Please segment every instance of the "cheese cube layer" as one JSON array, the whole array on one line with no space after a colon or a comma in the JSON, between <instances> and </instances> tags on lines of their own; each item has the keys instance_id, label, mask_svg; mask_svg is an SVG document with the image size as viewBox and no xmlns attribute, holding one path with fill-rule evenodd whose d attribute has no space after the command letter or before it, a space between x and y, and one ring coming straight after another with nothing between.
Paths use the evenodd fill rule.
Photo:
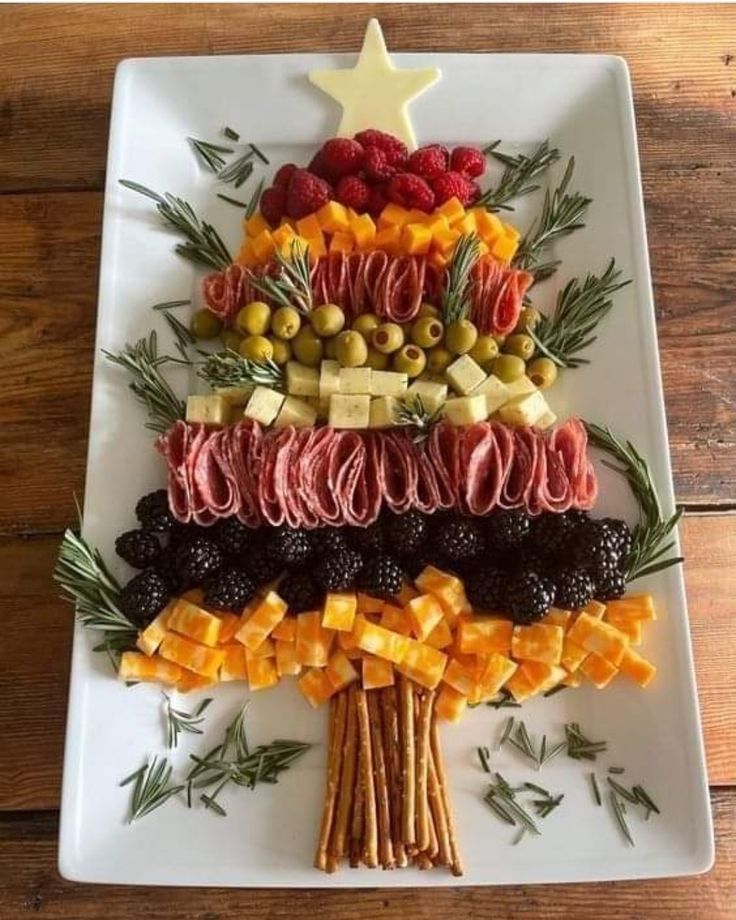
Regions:
<instances>
[{"instance_id":1,"label":"cheese cube layer","mask_svg":"<svg viewBox=\"0 0 736 920\"><path fill-rule=\"evenodd\" d=\"M341 429L347 429L354 428L361 429L369 427L370 417L370 395L354 395L334 394L330 399L328 422L331 427Z\"/></svg>"},{"instance_id":2,"label":"cheese cube layer","mask_svg":"<svg viewBox=\"0 0 736 920\"><path fill-rule=\"evenodd\" d=\"M335 360L324 360L321 364L319 377L318 394L320 400L329 400L329 397L339 392L340 378L340 364Z\"/></svg>"},{"instance_id":3,"label":"cheese cube layer","mask_svg":"<svg viewBox=\"0 0 736 920\"><path fill-rule=\"evenodd\" d=\"M404 373L388 371L373 370L370 393L374 396L383 396L400 397L407 392L408 376Z\"/></svg>"},{"instance_id":4,"label":"cheese cube layer","mask_svg":"<svg viewBox=\"0 0 736 920\"><path fill-rule=\"evenodd\" d=\"M292 396L287 396L284 401L277 417L274 423L275 427L283 427L292 426L298 428L314 427L317 417L317 413L316 409L305 401Z\"/></svg>"},{"instance_id":5,"label":"cheese cube layer","mask_svg":"<svg viewBox=\"0 0 736 920\"><path fill-rule=\"evenodd\" d=\"M528 376L524 375L513 382L506 384L508 392L509 398L512 398L517 396L535 392L538 388Z\"/></svg>"},{"instance_id":6,"label":"cheese cube layer","mask_svg":"<svg viewBox=\"0 0 736 920\"><path fill-rule=\"evenodd\" d=\"M301 396L315 396L319 395L319 390L320 372L315 368L307 367L295 361L288 361L286 367L286 384L288 393L292 395Z\"/></svg>"},{"instance_id":7,"label":"cheese cube layer","mask_svg":"<svg viewBox=\"0 0 736 920\"><path fill-rule=\"evenodd\" d=\"M229 419L229 402L221 395L192 395L187 398L186 411L186 422L215 425L224 425Z\"/></svg>"},{"instance_id":8,"label":"cheese cube layer","mask_svg":"<svg viewBox=\"0 0 736 920\"><path fill-rule=\"evenodd\" d=\"M505 424L521 427L526 427L534 425L549 411L549 407L544 397L540 391L513 397L500 408L496 414L498 419Z\"/></svg>"},{"instance_id":9,"label":"cheese cube layer","mask_svg":"<svg viewBox=\"0 0 736 920\"><path fill-rule=\"evenodd\" d=\"M355 367L353 368L340 368L339 375L339 392L342 394L371 394L372 370L370 367Z\"/></svg>"},{"instance_id":10,"label":"cheese cube layer","mask_svg":"<svg viewBox=\"0 0 736 920\"><path fill-rule=\"evenodd\" d=\"M491 374L472 391L472 395L478 395L482 394L485 398L487 411L490 416L495 412L511 398L508 386L496 376Z\"/></svg>"},{"instance_id":11,"label":"cheese cube layer","mask_svg":"<svg viewBox=\"0 0 736 920\"><path fill-rule=\"evenodd\" d=\"M448 399L444 405L444 415L451 424L458 426L472 425L487 418L486 398L482 395L474 395Z\"/></svg>"},{"instance_id":12,"label":"cheese cube layer","mask_svg":"<svg viewBox=\"0 0 736 920\"><path fill-rule=\"evenodd\" d=\"M278 415L284 400L284 395L267 387L257 386L252 394L244 411L244 416L254 420L265 426L270 425Z\"/></svg>"},{"instance_id":13,"label":"cheese cube layer","mask_svg":"<svg viewBox=\"0 0 736 920\"><path fill-rule=\"evenodd\" d=\"M391 427L396 424L396 414L399 406L399 402L394 396L380 396L372 399L370 403L369 424L370 428L386 428Z\"/></svg>"},{"instance_id":14,"label":"cheese cube layer","mask_svg":"<svg viewBox=\"0 0 736 920\"><path fill-rule=\"evenodd\" d=\"M440 410L447 398L447 386L441 383L423 380L417 380L408 388L405 398L407 405L412 405L419 399L426 410L433 414Z\"/></svg>"},{"instance_id":15,"label":"cheese cube layer","mask_svg":"<svg viewBox=\"0 0 736 920\"><path fill-rule=\"evenodd\" d=\"M455 391L462 395L467 395L476 389L486 379L486 374L473 358L466 354L459 357L447 367L445 374L449 382Z\"/></svg>"}]
</instances>

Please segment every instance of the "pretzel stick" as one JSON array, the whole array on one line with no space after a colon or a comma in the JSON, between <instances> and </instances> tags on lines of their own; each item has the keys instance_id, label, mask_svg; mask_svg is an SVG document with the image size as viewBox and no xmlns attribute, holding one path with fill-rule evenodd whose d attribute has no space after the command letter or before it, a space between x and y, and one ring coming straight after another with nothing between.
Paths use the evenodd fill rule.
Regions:
<instances>
[{"instance_id":1,"label":"pretzel stick","mask_svg":"<svg viewBox=\"0 0 736 920\"><path fill-rule=\"evenodd\" d=\"M373 775L373 754L371 748L371 735L369 717L366 695L366 691L361 688L356 691L357 710L362 756L361 762L364 791L364 805L365 809L364 824L363 859L368 868L376 868L378 864L378 836L376 806L376 798Z\"/></svg>"},{"instance_id":2,"label":"pretzel stick","mask_svg":"<svg viewBox=\"0 0 736 920\"><path fill-rule=\"evenodd\" d=\"M428 815L429 845L426 851L427 855L436 863L439 850L439 843L434 820L431 809L428 804L427 811Z\"/></svg>"},{"instance_id":3,"label":"pretzel stick","mask_svg":"<svg viewBox=\"0 0 736 920\"><path fill-rule=\"evenodd\" d=\"M399 744L398 716L396 698L397 691L394 685L381 689L383 738L390 796L390 812L392 844L396 865L401 868L405 867L408 863L402 839L401 828L401 760Z\"/></svg>"},{"instance_id":4,"label":"pretzel stick","mask_svg":"<svg viewBox=\"0 0 736 920\"><path fill-rule=\"evenodd\" d=\"M337 812L328 852L339 860L346 853L346 840L351 807L354 791L357 762L357 713L355 693L355 685L351 684L347 692L347 719Z\"/></svg>"},{"instance_id":5,"label":"pretzel stick","mask_svg":"<svg viewBox=\"0 0 736 920\"><path fill-rule=\"evenodd\" d=\"M426 870L432 868L433 866L432 860L429 857L425 852L420 852L416 854L415 863L420 870Z\"/></svg>"},{"instance_id":6,"label":"pretzel stick","mask_svg":"<svg viewBox=\"0 0 736 920\"><path fill-rule=\"evenodd\" d=\"M324 871L327 869L327 850L334 814L339 781L346 712L346 694L340 693L332 703L330 709L331 724L330 743L328 753L326 793L319 841L315 861L315 867Z\"/></svg>"},{"instance_id":7,"label":"pretzel stick","mask_svg":"<svg viewBox=\"0 0 736 920\"><path fill-rule=\"evenodd\" d=\"M402 800L402 836L403 842L407 848L412 847L416 842L415 827L415 746L414 709L413 692L409 679L402 674L399 681L400 695L401 764Z\"/></svg>"},{"instance_id":8,"label":"pretzel stick","mask_svg":"<svg viewBox=\"0 0 736 920\"><path fill-rule=\"evenodd\" d=\"M326 870L325 870L328 874L332 874L339 869L339 859L332 854L328 853L327 857Z\"/></svg>"},{"instance_id":9,"label":"pretzel stick","mask_svg":"<svg viewBox=\"0 0 736 920\"><path fill-rule=\"evenodd\" d=\"M427 790L428 764L430 745L430 730L432 709L434 700L434 691L424 691L420 694L416 693L419 707L419 715L417 727L416 786L416 806L417 846L420 852L426 852L430 847L431 838L429 826L429 812Z\"/></svg>"},{"instance_id":10,"label":"pretzel stick","mask_svg":"<svg viewBox=\"0 0 736 920\"><path fill-rule=\"evenodd\" d=\"M391 838L390 807L386 765L382 735L382 728L380 703L376 690L367 693L367 698L374 758L374 772L377 803L377 809L379 840L379 856L382 869L392 869L395 865Z\"/></svg>"},{"instance_id":11,"label":"pretzel stick","mask_svg":"<svg viewBox=\"0 0 736 920\"><path fill-rule=\"evenodd\" d=\"M359 866L362 854L364 825L364 788L363 783L362 748L358 746L355 776L353 804L351 823L349 854L349 864L353 869ZM357 702L356 704L356 726L357 724Z\"/></svg>"},{"instance_id":12,"label":"pretzel stick","mask_svg":"<svg viewBox=\"0 0 736 920\"><path fill-rule=\"evenodd\" d=\"M431 744L438 781L439 791L446 816L450 849L450 868L453 875L458 876L464 875L459 853L449 799L449 793L447 779L441 752L437 719L433 719L431 727Z\"/></svg>"},{"instance_id":13,"label":"pretzel stick","mask_svg":"<svg viewBox=\"0 0 736 920\"><path fill-rule=\"evenodd\" d=\"M436 831L438 845L437 862L441 865L450 866L451 858L451 850L449 838L447 819L437 774L433 752L430 750L428 781L428 796L434 824Z\"/></svg>"}]
</instances>

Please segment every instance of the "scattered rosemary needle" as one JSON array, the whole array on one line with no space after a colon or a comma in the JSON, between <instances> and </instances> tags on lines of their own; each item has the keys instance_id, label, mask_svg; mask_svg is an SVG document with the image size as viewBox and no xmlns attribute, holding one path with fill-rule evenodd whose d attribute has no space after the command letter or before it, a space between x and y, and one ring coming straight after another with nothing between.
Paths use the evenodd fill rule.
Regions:
<instances>
[{"instance_id":1,"label":"scattered rosemary needle","mask_svg":"<svg viewBox=\"0 0 736 920\"><path fill-rule=\"evenodd\" d=\"M593 794L594 799L597 806L602 806L602 800L599 787L596 776L594 772L591 772L588 774Z\"/></svg>"},{"instance_id":2,"label":"scattered rosemary needle","mask_svg":"<svg viewBox=\"0 0 736 920\"><path fill-rule=\"evenodd\" d=\"M267 166L270 165L270 161L265 155L252 141L249 145L254 154L260 159L263 164Z\"/></svg>"},{"instance_id":3,"label":"scattered rosemary needle","mask_svg":"<svg viewBox=\"0 0 736 920\"><path fill-rule=\"evenodd\" d=\"M229 349L222 353L214 353L208 356L198 368L197 375L213 387L250 386L262 385L277 389L284 389L284 376L282 368L270 359L255 361L243 357L237 352Z\"/></svg>"},{"instance_id":4,"label":"scattered rosemary needle","mask_svg":"<svg viewBox=\"0 0 736 920\"><path fill-rule=\"evenodd\" d=\"M264 180L260 179L256 188L246 206L245 219L248 220L254 215L259 205L264 186Z\"/></svg>"},{"instance_id":5,"label":"scattered rosemary needle","mask_svg":"<svg viewBox=\"0 0 736 920\"><path fill-rule=\"evenodd\" d=\"M486 705L491 707L497 710L503 708L521 708L521 704L514 700L510 693L508 693L502 690L498 698L486 702Z\"/></svg>"},{"instance_id":6,"label":"scattered rosemary needle","mask_svg":"<svg viewBox=\"0 0 736 920\"><path fill-rule=\"evenodd\" d=\"M570 758L579 760L582 759L596 761L597 755L607 751L607 742L603 741L592 741L584 735L577 722L565 724L565 732L567 748L567 753Z\"/></svg>"},{"instance_id":7,"label":"scattered rosemary needle","mask_svg":"<svg viewBox=\"0 0 736 920\"><path fill-rule=\"evenodd\" d=\"M448 281L442 295L441 309L443 321L447 324L461 320L465 316L468 306L470 287L470 275L479 257L479 237L475 234L463 234L456 242L448 271Z\"/></svg>"},{"instance_id":8,"label":"scattered rosemary needle","mask_svg":"<svg viewBox=\"0 0 736 920\"><path fill-rule=\"evenodd\" d=\"M221 193L217 193L217 197L226 202L240 208L247 209L248 203L230 197Z\"/></svg>"},{"instance_id":9,"label":"scattered rosemary needle","mask_svg":"<svg viewBox=\"0 0 736 920\"><path fill-rule=\"evenodd\" d=\"M196 343L196 339L190 329L174 316L167 311L163 310L163 315L176 340L176 347L181 357L185 362L189 363L189 359L187 349Z\"/></svg>"},{"instance_id":10,"label":"scattered rosemary needle","mask_svg":"<svg viewBox=\"0 0 736 920\"><path fill-rule=\"evenodd\" d=\"M130 823L149 814L185 788L183 785L169 785L173 769L168 763L166 758L159 759L155 757L151 761L120 782L120 788L135 782L132 797L129 818Z\"/></svg>"},{"instance_id":11,"label":"scattered rosemary needle","mask_svg":"<svg viewBox=\"0 0 736 920\"><path fill-rule=\"evenodd\" d=\"M496 150L501 141L488 145L483 151L504 165L505 170L497 186L486 191L475 204L494 212L513 209L509 202L537 191L541 186L532 181L560 159L560 153L558 149L550 147L550 142L546 139L529 157L522 153L515 156Z\"/></svg>"},{"instance_id":12,"label":"scattered rosemary needle","mask_svg":"<svg viewBox=\"0 0 736 920\"><path fill-rule=\"evenodd\" d=\"M151 308L155 311L165 311L187 305L191 305L191 300L187 299L183 299L179 300L176 300L154 304Z\"/></svg>"},{"instance_id":13,"label":"scattered rosemary needle","mask_svg":"<svg viewBox=\"0 0 736 920\"><path fill-rule=\"evenodd\" d=\"M635 843L626 821L622 804L614 791L612 789L609 793L609 801L618 825L620 828L624 837L630 846L634 847Z\"/></svg>"},{"instance_id":14,"label":"scattered rosemary needle","mask_svg":"<svg viewBox=\"0 0 736 920\"><path fill-rule=\"evenodd\" d=\"M478 755L483 771L487 773L491 773L489 762L490 752L488 748L480 745L477 749Z\"/></svg>"},{"instance_id":15,"label":"scattered rosemary needle","mask_svg":"<svg viewBox=\"0 0 736 920\"><path fill-rule=\"evenodd\" d=\"M180 732L181 733L202 734L202 729L198 728L204 720L204 712L212 702L212 698L207 698L201 701L195 709L189 713L173 707L168 694L162 693L165 703L167 734L167 747L171 749L177 747Z\"/></svg>"},{"instance_id":16,"label":"scattered rosemary needle","mask_svg":"<svg viewBox=\"0 0 736 920\"><path fill-rule=\"evenodd\" d=\"M213 173L217 173L224 167L226 162L222 154L231 154L234 152L232 148L226 147L191 137L186 138L191 144L199 160Z\"/></svg>"},{"instance_id":17,"label":"scattered rosemary needle","mask_svg":"<svg viewBox=\"0 0 736 920\"><path fill-rule=\"evenodd\" d=\"M243 185L252 174L254 167L252 161L254 154L252 150L250 150L222 168L217 174L218 180L225 183L232 183L236 189Z\"/></svg>"},{"instance_id":18,"label":"scattered rosemary needle","mask_svg":"<svg viewBox=\"0 0 736 920\"><path fill-rule=\"evenodd\" d=\"M291 245L289 258L284 257L277 249L275 257L279 273L274 277L265 276L260 278L253 277L250 284L279 306L293 306L306 316L313 308L313 298L308 246L303 248L294 240Z\"/></svg>"},{"instance_id":19,"label":"scattered rosemary needle","mask_svg":"<svg viewBox=\"0 0 736 920\"><path fill-rule=\"evenodd\" d=\"M232 141L237 142L240 140L240 136L238 132L228 126L224 126L222 134L228 139Z\"/></svg>"}]
</instances>

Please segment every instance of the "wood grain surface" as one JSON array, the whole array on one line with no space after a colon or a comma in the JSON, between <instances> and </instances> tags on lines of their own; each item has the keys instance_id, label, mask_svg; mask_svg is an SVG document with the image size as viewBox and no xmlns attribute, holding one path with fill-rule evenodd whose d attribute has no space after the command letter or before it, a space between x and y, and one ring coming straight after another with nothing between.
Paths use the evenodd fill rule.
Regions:
<instances>
[{"instance_id":1,"label":"wood grain surface","mask_svg":"<svg viewBox=\"0 0 736 920\"><path fill-rule=\"evenodd\" d=\"M736 195L735 133L736 99L736 7L726 5L670 6L356 5L335 7L259 5L10 5L0 5L0 363L3 383L0 404L0 593L4 622L0 661L0 917L128 918L172 916L216 920L245 917L298 917L318 912L327 917L600 917L602 903L621 917L731 917L736 890L736 704L732 690L736 653L735 603L736 505ZM693 512L683 522L687 583L711 783L716 817L717 863L712 873L696 879L565 887L317 893L159 890L81 886L61 881L55 869L56 828L71 627L69 610L57 600L50 573L61 530L74 520L73 492L83 489L109 104L115 64L126 56L334 50L356 51L369 15L379 15L392 50L597 52L621 54L629 61L634 92L677 500Z\"/></svg>"}]
</instances>

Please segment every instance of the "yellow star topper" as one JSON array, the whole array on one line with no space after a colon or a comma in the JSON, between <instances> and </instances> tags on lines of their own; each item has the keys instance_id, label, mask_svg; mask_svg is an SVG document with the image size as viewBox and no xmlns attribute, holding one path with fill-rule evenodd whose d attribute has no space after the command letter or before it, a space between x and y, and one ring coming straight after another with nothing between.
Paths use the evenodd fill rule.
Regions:
<instances>
[{"instance_id":1,"label":"yellow star topper","mask_svg":"<svg viewBox=\"0 0 736 920\"><path fill-rule=\"evenodd\" d=\"M404 141L411 151L416 148L416 141L408 112L409 103L440 79L441 72L437 67L411 70L398 70L392 65L378 19L371 19L368 24L358 61L354 69L345 69L314 71L309 74L310 81L338 102L344 108L337 135L350 137L362 130L373 128L392 134Z\"/></svg>"}]
</instances>

